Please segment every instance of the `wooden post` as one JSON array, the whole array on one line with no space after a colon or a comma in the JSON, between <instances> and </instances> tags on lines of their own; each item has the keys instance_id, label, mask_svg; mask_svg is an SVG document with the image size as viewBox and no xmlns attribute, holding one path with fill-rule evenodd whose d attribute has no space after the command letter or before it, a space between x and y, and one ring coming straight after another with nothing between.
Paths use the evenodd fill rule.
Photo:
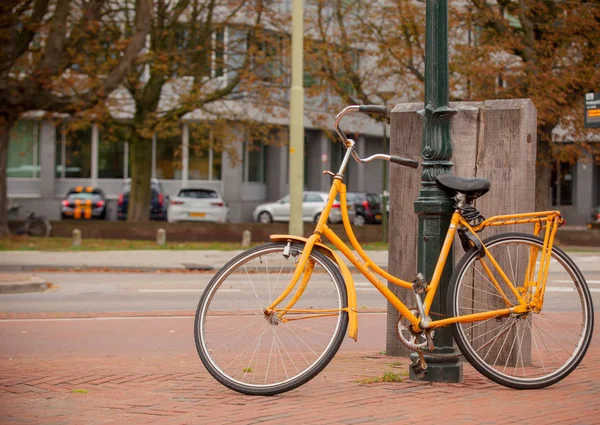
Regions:
<instances>
[{"instance_id":1,"label":"wooden post","mask_svg":"<svg viewBox=\"0 0 600 425\"><path fill-rule=\"evenodd\" d=\"M530 99L494 100L480 102L459 102L450 104L451 108L459 110L452 123L452 137L454 149L452 173L457 176L488 178L492 183L490 191L476 202L476 207L486 218L495 215L534 211L536 138L537 111ZM389 271L394 275L407 279L415 275L417 268L417 217L414 212L413 201L419 196L420 172L391 163L390 171ZM422 104L398 104L391 113L390 154L421 160L419 141L422 137L422 123L416 112L424 108ZM386 354L396 356L408 356L409 350L404 347L396 336L396 326L399 316L394 307L388 306ZM413 293L389 283L390 289L396 293L407 306L416 306ZM481 235L485 238L497 233L516 230L505 226L485 230ZM464 252L459 242L455 247L457 261ZM532 229L520 224L518 231L526 232Z\"/></svg>"}]
</instances>

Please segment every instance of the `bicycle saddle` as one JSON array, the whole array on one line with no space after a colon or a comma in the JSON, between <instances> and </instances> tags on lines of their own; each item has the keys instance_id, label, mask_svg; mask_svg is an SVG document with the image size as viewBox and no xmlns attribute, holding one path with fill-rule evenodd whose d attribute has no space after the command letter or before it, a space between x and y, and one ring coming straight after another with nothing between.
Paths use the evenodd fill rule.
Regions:
<instances>
[{"instance_id":1,"label":"bicycle saddle","mask_svg":"<svg viewBox=\"0 0 600 425\"><path fill-rule=\"evenodd\" d=\"M466 195L469 202L487 193L490 187L491 183L489 180L482 178L472 178L458 177L448 174L442 174L437 176L436 181L437 186L444 190L449 191L454 195L458 192Z\"/></svg>"}]
</instances>

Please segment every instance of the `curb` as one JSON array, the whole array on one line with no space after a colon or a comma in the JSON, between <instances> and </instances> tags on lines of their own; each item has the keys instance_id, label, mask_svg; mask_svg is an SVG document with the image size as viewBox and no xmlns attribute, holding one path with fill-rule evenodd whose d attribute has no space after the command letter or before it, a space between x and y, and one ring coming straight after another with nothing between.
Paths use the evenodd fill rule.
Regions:
<instances>
[{"instance_id":1,"label":"curb","mask_svg":"<svg viewBox=\"0 0 600 425\"><path fill-rule=\"evenodd\" d=\"M0 272L15 272L46 271L59 271L63 270L72 271L111 271L134 272L168 272L215 271L219 269L212 266L202 265L196 265L188 264L180 266L133 266L126 266L80 265L57 264L47 265L41 265L30 264L26 265L0 265Z\"/></svg>"},{"instance_id":2,"label":"curb","mask_svg":"<svg viewBox=\"0 0 600 425\"><path fill-rule=\"evenodd\" d=\"M19 276L15 276L14 280L0 281L0 294L15 294L33 292L42 292L54 286L54 285L39 277L35 276L28 276L24 279Z\"/></svg>"},{"instance_id":3,"label":"curb","mask_svg":"<svg viewBox=\"0 0 600 425\"><path fill-rule=\"evenodd\" d=\"M213 266L207 265L183 264L180 266L137 266L133 265L129 266L125 266L85 265L81 266L77 265L62 265L58 264L48 265L36 265L32 264L26 265L6 265L0 265L0 272L52 272L59 271L82 272L113 272L136 273L156 273L160 272L167 273L192 273L196 272L200 273L204 272L215 273L222 268L225 264ZM346 264L352 273L359 273L358 269L354 265ZM388 265L380 266L384 271L388 272Z\"/></svg>"},{"instance_id":4,"label":"curb","mask_svg":"<svg viewBox=\"0 0 600 425\"><path fill-rule=\"evenodd\" d=\"M151 311L109 311L87 312L8 312L4 313L0 312L0 320L37 320L60 319L93 319L116 318L158 318L162 317L173 318L195 317L196 310L181 310ZM387 314L387 309L381 308L363 309L358 312L360 319L360 315L381 314Z\"/></svg>"}]
</instances>

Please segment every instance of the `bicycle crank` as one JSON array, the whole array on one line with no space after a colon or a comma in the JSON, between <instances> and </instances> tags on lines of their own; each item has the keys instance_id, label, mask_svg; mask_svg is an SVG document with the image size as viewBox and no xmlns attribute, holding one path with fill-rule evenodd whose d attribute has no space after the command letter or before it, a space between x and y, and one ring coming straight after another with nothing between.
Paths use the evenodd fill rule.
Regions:
<instances>
[{"instance_id":1,"label":"bicycle crank","mask_svg":"<svg viewBox=\"0 0 600 425\"><path fill-rule=\"evenodd\" d=\"M412 325L407 319L401 316L398 321L396 329L398 338L405 346L419 355L419 360L414 363L411 367L414 366L424 370L427 368L425 361L424 355L440 358L455 358L461 354L455 353L447 353L449 354L435 352L435 347L433 339L435 334L435 330L425 330L418 333L414 332ZM419 317L419 312L415 309L409 310L417 317Z\"/></svg>"},{"instance_id":2,"label":"bicycle crank","mask_svg":"<svg viewBox=\"0 0 600 425\"><path fill-rule=\"evenodd\" d=\"M401 316L398 321L397 326L397 336L403 344L413 351L418 351L423 348L428 347L433 351L433 340L434 332L433 330L427 331L423 331L418 333L414 332L412 325L404 316ZM416 310L409 310L418 318L420 313Z\"/></svg>"}]
</instances>

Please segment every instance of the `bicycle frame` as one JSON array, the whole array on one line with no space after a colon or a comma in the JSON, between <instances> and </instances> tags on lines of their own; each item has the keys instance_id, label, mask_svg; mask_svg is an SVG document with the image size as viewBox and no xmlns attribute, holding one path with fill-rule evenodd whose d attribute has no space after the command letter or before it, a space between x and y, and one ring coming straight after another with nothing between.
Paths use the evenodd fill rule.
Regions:
<instances>
[{"instance_id":1,"label":"bicycle frame","mask_svg":"<svg viewBox=\"0 0 600 425\"><path fill-rule=\"evenodd\" d=\"M356 297L352 278L346 266L336 254L320 242L323 236L330 241L412 325L416 332L426 329L433 329L449 325L457 322L468 323L511 314L519 314L541 310L550 261L551 252L556 231L563 222L559 211L554 211L494 216L473 227L462 217L459 210L454 211L431 281L427 287L423 305L425 316L429 314L457 229L464 228L481 243L477 233L486 227L493 226L533 223L536 237L545 229L544 242L537 276L535 266L540 248L531 248L525 280L522 292L510 280L485 246L482 245L485 256L478 258L492 283L503 297L507 307L501 309L432 321L426 324L411 311L375 274L398 286L413 290L413 283L397 278L382 269L370 259L361 247L353 232L348 216L346 200L346 186L339 174L334 177L327 204L321 215L313 233L308 239L300 238L290 235L272 235L271 239L275 241L299 241L306 244L290 283L280 296L264 312L268 314L275 312L284 320L295 320L282 317L289 312L308 313L320 316L337 314L340 310L315 310L305 311L293 310L293 306L301 296L309 281L314 264L310 264L308 259L313 248L329 250L325 253L335 261L342 270L348 290L348 308L344 310L350 314L349 336L356 339L357 332ZM339 192L344 228L352 246L359 255L360 259L355 256L351 250L326 223L333 203ZM486 257L518 301L518 305L512 305L488 265L483 261ZM304 276L291 301L282 309L276 309L279 304L296 286L303 273Z\"/></svg>"}]
</instances>

